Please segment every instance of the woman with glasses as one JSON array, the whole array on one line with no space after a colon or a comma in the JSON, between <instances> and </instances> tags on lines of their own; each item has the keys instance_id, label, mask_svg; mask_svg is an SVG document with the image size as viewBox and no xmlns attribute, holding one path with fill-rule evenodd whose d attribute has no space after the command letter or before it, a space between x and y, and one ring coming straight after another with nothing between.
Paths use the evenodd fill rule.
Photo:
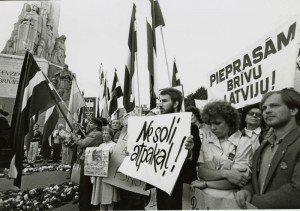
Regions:
<instances>
[{"instance_id":1,"label":"woman with glasses","mask_svg":"<svg viewBox=\"0 0 300 211\"><path fill-rule=\"evenodd\" d=\"M202 142L202 145L198 161L198 179L192 183L192 187L202 189L205 193L218 198L225 198L234 199L234 194L241 187L245 186L249 179L250 175L250 167L253 154L250 140L241 141L242 134L239 130L240 116L237 110L230 105L230 103L222 101L216 101L207 104L203 110L202 117L205 122L210 125L211 129L215 136L215 137Z\"/></svg>"},{"instance_id":2,"label":"woman with glasses","mask_svg":"<svg viewBox=\"0 0 300 211\"><path fill-rule=\"evenodd\" d=\"M243 137L242 139L248 139L251 141L252 147L253 152L255 152L260 145L261 142L263 138L264 127L261 110L260 109L258 104L253 104L255 105L250 105L243 108L241 112L242 113L242 117L241 130Z\"/></svg>"}]
</instances>

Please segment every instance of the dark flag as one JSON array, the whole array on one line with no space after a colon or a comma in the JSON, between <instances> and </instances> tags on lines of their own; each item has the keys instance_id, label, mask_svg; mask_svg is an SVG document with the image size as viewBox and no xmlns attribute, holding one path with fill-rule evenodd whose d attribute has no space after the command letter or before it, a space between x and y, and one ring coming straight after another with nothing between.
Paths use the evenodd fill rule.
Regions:
<instances>
[{"instance_id":1,"label":"dark flag","mask_svg":"<svg viewBox=\"0 0 300 211\"><path fill-rule=\"evenodd\" d=\"M112 87L111 89L112 93L111 99L109 107L109 114L110 116L117 110L118 106L118 98L119 98L124 95L123 94L119 80L117 74L117 70L115 70L115 72Z\"/></svg>"},{"instance_id":2,"label":"dark flag","mask_svg":"<svg viewBox=\"0 0 300 211\"><path fill-rule=\"evenodd\" d=\"M20 187L21 185L22 169L24 150L24 137L28 134L30 125L30 120L34 115L39 114L43 112L53 105L54 101L52 95L51 90L44 75L38 66L33 57L31 53L26 52L24 60L21 71L17 93L14 107L13 112L11 125L12 131L11 138L13 145L14 155L10 165L10 176L15 179L14 184L15 186Z\"/></svg>"},{"instance_id":3,"label":"dark flag","mask_svg":"<svg viewBox=\"0 0 300 211\"><path fill-rule=\"evenodd\" d=\"M150 0L151 6L151 12L152 18L151 20L152 24L148 23L148 21L146 22L147 26L147 35L148 57L148 68L149 74L150 102L150 109L152 109L156 107L156 92L158 91L157 87L157 83L158 71L156 65L157 50L156 47L156 28L159 26L165 26L165 25L162 13L158 2L153 0Z\"/></svg>"},{"instance_id":4,"label":"dark flag","mask_svg":"<svg viewBox=\"0 0 300 211\"><path fill-rule=\"evenodd\" d=\"M129 57L128 62L125 67L124 86L124 90L123 105L127 112L131 112L135 107L134 86L133 87L134 82L133 80L135 64L135 54L137 51L137 35L135 27L136 16L135 18L136 11L136 7L134 3L132 11L130 24L128 41L129 53Z\"/></svg>"},{"instance_id":5,"label":"dark flag","mask_svg":"<svg viewBox=\"0 0 300 211\"><path fill-rule=\"evenodd\" d=\"M178 86L181 85L180 78L179 80L177 66L175 61L174 59L173 68L172 83L172 87Z\"/></svg>"},{"instance_id":6,"label":"dark flag","mask_svg":"<svg viewBox=\"0 0 300 211\"><path fill-rule=\"evenodd\" d=\"M51 147L48 140L50 136L54 130L59 118L59 114L58 110L56 106L52 106L46 111L44 128L43 129L43 135L42 140L41 155L45 158L49 158L51 153Z\"/></svg>"}]
</instances>

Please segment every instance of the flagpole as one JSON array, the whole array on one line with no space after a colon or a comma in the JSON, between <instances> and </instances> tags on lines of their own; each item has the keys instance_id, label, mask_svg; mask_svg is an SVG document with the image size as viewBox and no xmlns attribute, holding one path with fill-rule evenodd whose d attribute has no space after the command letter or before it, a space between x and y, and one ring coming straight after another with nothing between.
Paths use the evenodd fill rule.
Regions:
<instances>
[{"instance_id":1,"label":"flagpole","mask_svg":"<svg viewBox=\"0 0 300 211\"><path fill-rule=\"evenodd\" d=\"M170 86L172 86L170 74L168 63L166 49L164 38L162 27L161 25L160 28L160 29L162 40L164 51L165 60L167 69L168 77Z\"/></svg>"},{"instance_id":2,"label":"flagpole","mask_svg":"<svg viewBox=\"0 0 300 211\"><path fill-rule=\"evenodd\" d=\"M58 107L63 116L71 130L74 131L74 129L72 125L64 112L63 109L52 92L50 91L50 93ZM58 93L54 87L51 82L48 78L43 71L41 71L44 76L46 79L49 85L50 84L53 88L53 89L58 97L59 97L60 100L65 107L66 109L71 115L70 115L73 121L75 120L76 123L76 121L73 117L71 113L68 109L68 108L65 104L63 100ZM82 133L83 132L80 126L79 129L80 129ZM50 90L51 90L51 89L49 86Z\"/></svg>"},{"instance_id":3,"label":"flagpole","mask_svg":"<svg viewBox=\"0 0 300 211\"><path fill-rule=\"evenodd\" d=\"M136 66L137 78L138 98L139 107L141 107L140 98L140 90L139 81L139 77L138 62L138 57L137 50L135 54L136 62ZM136 28L137 24L137 19L135 19L135 23L134 26L136 33L136 40L137 38L137 26Z\"/></svg>"}]
</instances>

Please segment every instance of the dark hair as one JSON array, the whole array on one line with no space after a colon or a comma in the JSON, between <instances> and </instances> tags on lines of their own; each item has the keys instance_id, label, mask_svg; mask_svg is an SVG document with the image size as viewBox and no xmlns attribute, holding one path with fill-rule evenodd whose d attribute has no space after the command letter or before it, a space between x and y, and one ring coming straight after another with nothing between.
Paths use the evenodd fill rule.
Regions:
<instances>
[{"instance_id":1,"label":"dark hair","mask_svg":"<svg viewBox=\"0 0 300 211\"><path fill-rule=\"evenodd\" d=\"M229 102L221 101L215 101L205 105L203 110L202 117L203 121L207 123L208 124L210 124L213 118L222 117L228 125L229 127L229 134L227 135L231 135L234 133L239 129L240 121L240 115L238 111L234 108L233 108Z\"/></svg>"},{"instance_id":2,"label":"dark hair","mask_svg":"<svg viewBox=\"0 0 300 211\"><path fill-rule=\"evenodd\" d=\"M201 117L201 115L199 109L193 106L190 106L186 108L185 111L187 112L191 112L195 115L197 120L198 120L199 123L203 123L203 121Z\"/></svg>"},{"instance_id":3,"label":"dark hair","mask_svg":"<svg viewBox=\"0 0 300 211\"><path fill-rule=\"evenodd\" d=\"M284 89L277 91L272 91L265 94L262 99L260 103L260 107L262 110L262 107L265 102L271 95L276 94L280 94L283 102L289 109L298 109L298 113L296 114L295 118L298 124L299 124L300 118L300 94L292 88L284 88Z\"/></svg>"},{"instance_id":4,"label":"dark hair","mask_svg":"<svg viewBox=\"0 0 300 211\"><path fill-rule=\"evenodd\" d=\"M177 110L179 111L181 109L182 103L182 97L183 99L182 93L178 90L174 88L165 88L160 91L160 95L169 95L172 101L175 102L176 102L177 100L178 104Z\"/></svg>"},{"instance_id":5,"label":"dark hair","mask_svg":"<svg viewBox=\"0 0 300 211\"><path fill-rule=\"evenodd\" d=\"M240 115L241 116L240 129L241 130L246 127L246 117L248 113L251 109L256 108L261 110L260 107L259 103L255 103L257 104L248 105L244 107L239 109ZM265 126L263 118L261 118L261 128L264 128Z\"/></svg>"},{"instance_id":6,"label":"dark hair","mask_svg":"<svg viewBox=\"0 0 300 211\"><path fill-rule=\"evenodd\" d=\"M97 125L97 130L99 130L100 131L103 125L102 121L101 120L101 119L94 117L93 116L90 120L91 122Z\"/></svg>"},{"instance_id":7,"label":"dark hair","mask_svg":"<svg viewBox=\"0 0 300 211\"><path fill-rule=\"evenodd\" d=\"M109 122L106 118L102 117L99 117L99 118L102 122L102 126L106 126L110 123Z\"/></svg>"}]
</instances>

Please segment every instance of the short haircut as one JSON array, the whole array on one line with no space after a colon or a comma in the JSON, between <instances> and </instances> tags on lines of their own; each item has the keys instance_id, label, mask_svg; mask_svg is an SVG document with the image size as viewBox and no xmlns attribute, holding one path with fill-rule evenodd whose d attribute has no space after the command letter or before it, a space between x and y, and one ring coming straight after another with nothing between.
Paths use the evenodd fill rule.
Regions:
<instances>
[{"instance_id":1,"label":"short haircut","mask_svg":"<svg viewBox=\"0 0 300 211\"><path fill-rule=\"evenodd\" d=\"M299 124L300 118L300 94L292 88L284 88L284 89L277 91L272 91L265 94L262 99L260 103L260 105L261 109L263 105L267 99L268 98L272 95L275 94L280 94L283 102L289 109L298 109L298 112L295 117L298 124Z\"/></svg>"},{"instance_id":2,"label":"short haircut","mask_svg":"<svg viewBox=\"0 0 300 211\"><path fill-rule=\"evenodd\" d=\"M208 124L211 124L211 120L218 117L222 117L228 125L229 127L229 135L231 135L236 132L239 128L240 122L240 115L238 111L234 108L233 108L229 102L221 101L215 101L205 105L203 111L202 115L202 119Z\"/></svg>"},{"instance_id":3,"label":"short haircut","mask_svg":"<svg viewBox=\"0 0 300 211\"><path fill-rule=\"evenodd\" d=\"M190 106L186 108L185 111L187 112L191 112L195 115L197 120L198 120L199 123L202 123L203 122L201 116L199 109L193 106Z\"/></svg>"},{"instance_id":4,"label":"short haircut","mask_svg":"<svg viewBox=\"0 0 300 211\"><path fill-rule=\"evenodd\" d=\"M248 105L244 107L239 109L240 114L241 118L240 128L241 130L245 128L246 126L246 117L250 110L254 108L256 108L260 110L261 110L260 107L259 103L254 104ZM261 118L261 126L259 127L264 128L265 126L265 124L263 118Z\"/></svg>"},{"instance_id":5,"label":"short haircut","mask_svg":"<svg viewBox=\"0 0 300 211\"><path fill-rule=\"evenodd\" d=\"M103 128L102 126L102 132L105 131L107 131L113 140L114 134L114 133L112 129L108 126L104 126Z\"/></svg>"},{"instance_id":6,"label":"short haircut","mask_svg":"<svg viewBox=\"0 0 300 211\"><path fill-rule=\"evenodd\" d=\"M178 90L174 88L165 88L160 91L160 95L169 95L172 101L175 102L176 102L177 100L178 104L177 110L180 111L182 104L182 99L183 97L181 91Z\"/></svg>"}]
</instances>

